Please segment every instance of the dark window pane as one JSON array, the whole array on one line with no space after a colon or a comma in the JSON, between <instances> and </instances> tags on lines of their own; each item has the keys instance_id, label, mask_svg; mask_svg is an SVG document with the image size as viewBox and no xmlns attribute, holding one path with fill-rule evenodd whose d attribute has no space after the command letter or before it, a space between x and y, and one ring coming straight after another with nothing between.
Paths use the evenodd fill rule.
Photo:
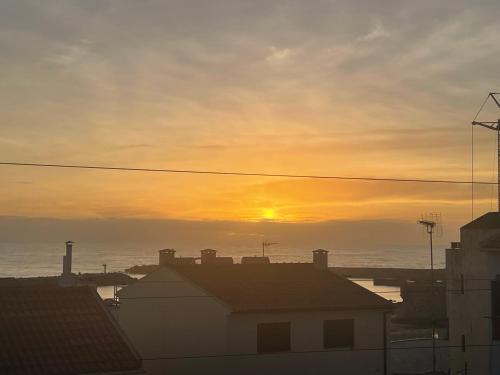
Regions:
<instances>
[{"instance_id":1,"label":"dark window pane","mask_svg":"<svg viewBox=\"0 0 500 375\"><path fill-rule=\"evenodd\" d=\"M258 324L257 328L258 332L257 349L259 353L290 351L290 333L291 327L290 322L280 322L278 323L266 323Z\"/></svg>"},{"instance_id":2,"label":"dark window pane","mask_svg":"<svg viewBox=\"0 0 500 375\"><path fill-rule=\"evenodd\" d=\"M354 346L354 319L343 319L341 320L328 320L324 321L324 348L352 347Z\"/></svg>"}]
</instances>

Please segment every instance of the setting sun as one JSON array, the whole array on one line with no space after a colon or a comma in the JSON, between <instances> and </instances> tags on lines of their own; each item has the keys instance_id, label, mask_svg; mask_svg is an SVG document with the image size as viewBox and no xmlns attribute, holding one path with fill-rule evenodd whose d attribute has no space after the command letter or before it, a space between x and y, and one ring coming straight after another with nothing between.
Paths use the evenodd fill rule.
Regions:
<instances>
[{"instance_id":1,"label":"setting sun","mask_svg":"<svg viewBox=\"0 0 500 375\"><path fill-rule=\"evenodd\" d=\"M276 215L275 210L270 208L268 209L264 209L262 214L262 218L267 220L271 220L275 219Z\"/></svg>"}]
</instances>

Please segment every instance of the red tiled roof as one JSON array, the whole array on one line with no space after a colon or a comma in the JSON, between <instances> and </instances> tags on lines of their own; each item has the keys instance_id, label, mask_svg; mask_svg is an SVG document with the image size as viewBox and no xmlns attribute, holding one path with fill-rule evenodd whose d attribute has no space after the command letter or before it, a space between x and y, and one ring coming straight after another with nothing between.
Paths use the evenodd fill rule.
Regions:
<instances>
[{"instance_id":1,"label":"red tiled roof","mask_svg":"<svg viewBox=\"0 0 500 375\"><path fill-rule=\"evenodd\" d=\"M267 311L333 310L350 309L389 309L393 306L389 301L346 279L327 270L321 270L308 263L288 264L272 263L270 264L200 265L182 266L174 266L175 271L190 280L229 305L234 312Z\"/></svg>"},{"instance_id":2,"label":"red tiled roof","mask_svg":"<svg viewBox=\"0 0 500 375\"><path fill-rule=\"evenodd\" d=\"M30 284L10 282L0 283L0 374L18 375L61 375L107 373L140 370L141 362L105 309L96 291L87 286L63 287L52 285L28 285Z\"/></svg>"}]
</instances>

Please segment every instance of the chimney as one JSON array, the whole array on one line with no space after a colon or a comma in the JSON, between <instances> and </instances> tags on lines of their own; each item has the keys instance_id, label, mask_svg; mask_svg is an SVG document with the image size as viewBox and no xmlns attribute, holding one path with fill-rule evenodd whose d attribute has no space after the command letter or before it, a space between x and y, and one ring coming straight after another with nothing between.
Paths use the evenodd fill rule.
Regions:
<instances>
[{"instance_id":1,"label":"chimney","mask_svg":"<svg viewBox=\"0 0 500 375\"><path fill-rule=\"evenodd\" d=\"M66 253L63 257L63 271L61 276L58 280L58 285L64 287L69 286L73 286L77 284L77 280L76 276L72 272L72 253L73 241L68 241L64 244L66 244Z\"/></svg>"},{"instance_id":2,"label":"chimney","mask_svg":"<svg viewBox=\"0 0 500 375\"><path fill-rule=\"evenodd\" d=\"M173 249L161 249L163 250L159 250L159 265L162 266L166 266L173 263L175 258L175 252L177 252Z\"/></svg>"},{"instance_id":3,"label":"chimney","mask_svg":"<svg viewBox=\"0 0 500 375\"><path fill-rule=\"evenodd\" d=\"M72 252L73 242L71 241L67 241L66 244L66 254L63 258L63 275L70 275L72 272Z\"/></svg>"},{"instance_id":4,"label":"chimney","mask_svg":"<svg viewBox=\"0 0 500 375\"><path fill-rule=\"evenodd\" d=\"M328 251L323 249L318 249L313 251L313 263L316 268L321 269L327 270L328 268Z\"/></svg>"},{"instance_id":5,"label":"chimney","mask_svg":"<svg viewBox=\"0 0 500 375\"><path fill-rule=\"evenodd\" d=\"M217 251L212 249L205 249L200 251L201 253L201 264L212 263L216 260L216 255Z\"/></svg>"}]
</instances>

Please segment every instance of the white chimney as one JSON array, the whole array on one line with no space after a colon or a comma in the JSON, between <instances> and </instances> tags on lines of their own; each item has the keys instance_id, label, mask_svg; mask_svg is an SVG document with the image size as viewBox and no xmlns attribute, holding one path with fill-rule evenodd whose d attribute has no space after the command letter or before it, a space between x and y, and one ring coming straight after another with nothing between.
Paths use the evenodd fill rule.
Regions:
<instances>
[{"instance_id":1,"label":"white chimney","mask_svg":"<svg viewBox=\"0 0 500 375\"><path fill-rule=\"evenodd\" d=\"M68 275L72 273L72 250L73 242L71 241L67 241L66 244L66 254L63 258L63 275Z\"/></svg>"},{"instance_id":2,"label":"white chimney","mask_svg":"<svg viewBox=\"0 0 500 375\"><path fill-rule=\"evenodd\" d=\"M77 281L76 277L72 272L72 251L73 241L66 241L66 253L63 257L63 269L62 276L58 280L58 284L63 287L71 286L76 285Z\"/></svg>"},{"instance_id":3,"label":"white chimney","mask_svg":"<svg viewBox=\"0 0 500 375\"><path fill-rule=\"evenodd\" d=\"M318 249L313 251L313 263L316 268L321 269L327 270L328 268L328 251L323 249Z\"/></svg>"}]
</instances>

